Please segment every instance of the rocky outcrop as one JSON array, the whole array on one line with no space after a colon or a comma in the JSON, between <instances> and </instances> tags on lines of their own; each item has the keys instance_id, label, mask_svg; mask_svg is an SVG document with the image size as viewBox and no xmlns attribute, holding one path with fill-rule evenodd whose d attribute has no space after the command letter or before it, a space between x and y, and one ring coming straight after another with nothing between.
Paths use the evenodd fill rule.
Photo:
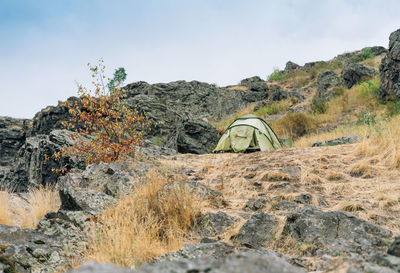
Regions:
<instances>
[{"instance_id":1,"label":"rocky outcrop","mask_svg":"<svg viewBox=\"0 0 400 273\"><path fill-rule=\"evenodd\" d=\"M3 179L0 183L16 191L25 191L29 189L29 187L49 184L51 185L56 183L60 174L52 169L60 169L67 168L68 170L75 167L84 168L84 162L77 158L63 158L59 161L55 160L52 156L61 150L62 148L73 144L75 140L72 139L72 132L65 130L53 130L47 135L38 135L26 138L25 143L19 150L14 160L12 168L5 175Z\"/></svg>"},{"instance_id":2,"label":"rocky outcrop","mask_svg":"<svg viewBox=\"0 0 400 273\"><path fill-rule=\"evenodd\" d=\"M15 155L22 145L24 144L25 140L26 133L28 129L29 124L29 120L21 119L16 119L8 117L0 117L0 166L5 166L10 165Z\"/></svg>"},{"instance_id":3,"label":"rocky outcrop","mask_svg":"<svg viewBox=\"0 0 400 273\"><path fill-rule=\"evenodd\" d=\"M65 176L59 178L61 185L74 185L78 187L98 191L114 197L118 197L130 192L138 183L139 179L146 177L148 169L148 164L141 162L136 162L136 168L131 167L132 162L124 161L114 162L106 163L102 162L98 164L92 164L86 167L86 168L83 172L71 173Z\"/></svg>"},{"instance_id":4,"label":"rocky outcrop","mask_svg":"<svg viewBox=\"0 0 400 273\"><path fill-rule=\"evenodd\" d=\"M380 66L381 84L379 92L379 96L383 101L390 100L396 100L400 99L400 29L390 34L389 41L389 49L388 54L384 57Z\"/></svg>"},{"instance_id":5,"label":"rocky outcrop","mask_svg":"<svg viewBox=\"0 0 400 273\"><path fill-rule=\"evenodd\" d=\"M254 214L242 227L239 232L239 234L235 237L234 241L239 244L245 246L253 248L261 247L270 242L275 238L276 229L278 222L275 216L266 214L264 212L260 212Z\"/></svg>"},{"instance_id":6,"label":"rocky outcrop","mask_svg":"<svg viewBox=\"0 0 400 273\"><path fill-rule=\"evenodd\" d=\"M266 82L259 77L258 76L254 76L254 77L243 79L240 83L241 86L245 86L249 88L250 91L262 92L264 93L264 97L268 95L267 90L268 92L268 88Z\"/></svg>"},{"instance_id":7,"label":"rocky outcrop","mask_svg":"<svg viewBox=\"0 0 400 273\"><path fill-rule=\"evenodd\" d=\"M340 84L340 80L336 74L336 73L331 70L326 70L318 75L318 78L316 84L317 89L317 93L314 99L315 100L328 100L333 97L335 92L334 93L333 88L339 86Z\"/></svg>"},{"instance_id":8,"label":"rocky outcrop","mask_svg":"<svg viewBox=\"0 0 400 273\"><path fill-rule=\"evenodd\" d=\"M285 66L285 67L284 71L288 73L290 73L300 69L302 67L297 64L293 62L289 61L288 61Z\"/></svg>"},{"instance_id":9,"label":"rocky outcrop","mask_svg":"<svg viewBox=\"0 0 400 273\"><path fill-rule=\"evenodd\" d=\"M155 84L152 85L145 82L139 82L130 84L125 87L127 96L126 101L132 108L136 108L147 115L152 122L152 128L149 135L153 142L159 143L161 146L171 148L181 153L206 153L211 151L215 146L220 136L216 129L207 122L208 119L220 119L247 105L248 103L266 99L269 95L266 83L258 77L253 77L242 81L243 86L248 86L249 90L221 88L213 85L196 81L189 82L183 81Z\"/></svg>"},{"instance_id":10,"label":"rocky outcrop","mask_svg":"<svg viewBox=\"0 0 400 273\"><path fill-rule=\"evenodd\" d=\"M360 50L355 51L351 52L347 52L339 55L335 57L335 61L336 60L343 62L353 62L353 63L362 61L368 58L381 55L386 54L388 50L385 48L381 46L375 46L371 47L366 47Z\"/></svg>"},{"instance_id":11,"label":"rocky outcrop","mask_svg":"<svg viewBox=\"0 0 400 273\"><path fill-rule=\"evenodd\" d=\"M283 232L284 235L289 235L295 240L301 242L312 243L315 248L315 255L321 256L327 253L331 254L338 253L345 256L351 253L363 254L386 249L385 240L391 238L392 234L390 231L345 212L339 211L332 211L324 212L312 207L307 206L289 214Z\"/></svg>"},{"instance_id":12,"label":"rocky outcrop","mask_svg":"<svg viewBox=\"0 0 400 273\"><path fill-rule=\"evenodd\" d=\"M59 102L57 106L49 106L36 113L32 121L32 125L28 133L28 136L35 136L41 134L48 134L55 129L65 129L65 126L61 124L64 121L68 121L71 116L68 112L68 107L64 106L62 102ZM71 97L66 100L72 104L79 99L75 97Z\"/></svg>"},{"instance_id":13,"label":"rocky outcrop","mask_svg":"<svg viewBox=\"0 0 400 273\"><path fill-rule=\"evenodd\" d=\"M231 216L230 216L223 212L218 212L216 213L208 213L203 216L199 223L199 227L198 228L199 232L201 235L210 236L214 236L222 234L226 232L228 228L230 228L237 220L237 219Z\"/></svg>"},{"instance_id":14,"label":"rocky outcrop","mask_svg":"<svg viewBox=\"0 0 400 273\"><path fill-rule=\"evenodd\" d=\"M112 197L104 193L100 192L90 189L86 188L82 188L70 185L68 185L60 190L60 198L62 204L60 208L61 210L80 211L84 211L89 213L93 215L97 215L108 207L116 203L116 200Z\"/></svg>"},{"instance_id":15,"label":"rocky outcrop","mask_svg":"<svg viewBox=\"0 0 400 273\"><path fill-rule=\"evenodd\" d=\"M199 272L222 273L241 273L245 272L250 273L275 273L279 272L292 273L301 273L306 272L301 268L290 264L283 259L273 254L261 253L237 252L218 259L211 256L202 256L193 260L187 259L181 259L173 261L158 263L146 264L135 270L128 270L109 265L103 265L96 263L90 263L83 265L80 269L70 272L73 273L105 272L126 273L180 273Z\"/></svg>"},{"instance_id":16,"label":"rocky outcrop","mask_svg":"<svg viewBox=\"0 0 400 273\"><path fill-rule=\"evenodd\" d=\"M62 255L62 246L58 240L55 237L49 236L37 231L28 229L24 229L2 225L0 223L0 270L2 267L2 272L19 272L23 273L34 272L56 272L68 267L68 262L65 256Z\"/></svg>"},{"instance_id":17,"label":"rocky outcrop","mask_svg":"<svg viewBox=\"0 0 400 273\"><path fill-rule=\"evenodd\" d=\"M341 73L341 77L343 82L348 89L352 87L354 85L363 81L373 78L377 73L373 68L357 63L349 63L347 64L346 64Z\"/></svg>"}]
</instances>

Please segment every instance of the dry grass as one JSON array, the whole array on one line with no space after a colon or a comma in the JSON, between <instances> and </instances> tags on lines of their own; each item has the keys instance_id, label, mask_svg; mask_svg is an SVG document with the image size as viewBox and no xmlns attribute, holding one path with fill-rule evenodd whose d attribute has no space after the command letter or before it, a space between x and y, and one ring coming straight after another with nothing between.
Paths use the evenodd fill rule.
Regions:
<instances>
[{"instance_id":1,"label":"dry grass","mask_svg":"<svg viewBox=\"0 0 400 273\"><path fill-rule=\"evenodd\" d=\"M105 211L100 218L102 224L93 228L93 240L90 245L90 251L86 258L100 262L112 262L124 267L133 268L144 262L148 262L166 252L179 249L188 238L186 233L195 224L195 220L199 213L200 205L199 199L186 188L171 183L168 178L155 171L151 171L145 184L139 187L127 197L118 201L117 205Z\"/></svg>"},{"instance_id":2,"label":"dry grass","mask_svg":"<svg viewBox=\"0 0 400 273\"><path fill-rule=\"evenodd\" d=\"M229 90L237 90L246 91L250 89L246 86L236 85L237 86L232 86L226 89Z\"/></svg>"},{"instance_id":3,"label":"dry grass","mask_svg":"<svg viewBox=\"0 0 400 273\"><path fill-rule=\"evenodd\" d=\"M338 138L346 136L362 136L368 129L368 125L362 124L364 125L347 125L339 127L331 131L324 132L320 132L308 134L295 140L294 145L296 147L310 147L314 143Z\"/></svg>"},{"instance_id":4,"label":"dry grass","mask_svg":"<svg viewBox=\"0 0 400 273\"><path fill-rule=\"evenodd\" d=\"M13 195L14 194L6 191L0 191L0 224L11 225L26 228L36 228L39 221L48 211L53 211L58 210L60 203L58 193L59 192L49 186L40 186L40 187L29 190L25 197L21 198Z\"/></svg>"},{"instance_id":5,"label":"dry grass","mask_svg":"<svg viewBox=\"0 0 400 273\"><path fill-rule=\"evenodd\" d=\"M12 220L10 217L10 213L9 210L10 210L9 206L10 200L10 196L8 192L6 191L0 191L0 224L11 225L13 221Z\"/></svg>"},{"instance_id":6,"label":"dry grass","mask_svg":"<svg viewBox=\"0 0 400 273\"><path fill-rule=\"evenodd\" d=\"M380 162L392 168L400 169L400 141L399 143L400 135L400 116L397 116L387 122L383 123L379 126L374 127L364 134L363 140L358 146L357 152L364 156L378 158Z\"/></svg>"},{"instance_id":7,"label":"dry grass","mask_svg":"<svg viewBox=\"0 0 400 273\"><path fill-rule=\"evenodd\" d=\"M40 186L40 187L29 190L28 195L29 207L27 211L22 209L16 209L21 213L22 219L21 227L30 228L36 228L39 221L48 211L54 211L58 210L60 206L60 202L59 198L58 191L53 188L49 186Z\"/></svg>"}]
</instances>

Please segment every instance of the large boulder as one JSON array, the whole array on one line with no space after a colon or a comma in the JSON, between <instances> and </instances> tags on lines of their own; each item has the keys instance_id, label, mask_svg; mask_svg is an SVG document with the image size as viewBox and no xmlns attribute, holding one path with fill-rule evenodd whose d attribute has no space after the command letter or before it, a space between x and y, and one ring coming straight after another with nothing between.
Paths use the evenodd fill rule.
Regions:
<instances>
[{"instance_id":1,"label":"large boulder","mask_svg":"<svg viewBox=\"0 0 400 273\"><path fill-rule=\"evenodd\" d=\"M237 220L237 219L223 212L219 212L215 213L206 213L202 218L199 223L199 225L198 229L200 234L207 236L214 236L222 234L226 232L228 228L230 228Z\"/></svg>"},{"instance_id":2,"label":"large boulder","mask_svg":"<svg viewBox=\"0 0 400 273\"><path fill-rule=\"evenodd\" d=\"M386 246L385 241L392 237L392 232L345 212L339 211L329 211L325 212L312 207L306 206L288 214L283 232L284 236L289 235L296 241L312 244L317 248L316 255L322 255L328 253L332 255L336 253L344 254L355 253L362 255L374 251L383 250Z\"/></svg>"},{"instance_id":3,"label":"large boulder","mask_svg":"<svg viewBox=\"0 0 400 273\"><path fill-rule=\"evenodd\" d=\"M11 169L5 175L0 183L5 185L16 191L26 191L32 186L36 186L56 183L60 173L53 170L55 169L71 169L75 167L84 168L84 163L78 158L62 158L58 161L52 157L55 153L59 152L62 148L73 144L75 140L72 137L72 132L65 130L53 130L47 135L38 135L26 138L25 143L19 150L16 156Z\"/></svg>"},{"instance_id":4,"label":"large boulder","mask_svg":"<svg viewBox=\"0 0 400 273\"><path fill-rule=\"evenodd\" d=\"M341 73L341 77L343 82L347 88L351 88L354 85L363 81L373 78L377 73L373 68L357 63L349 63L347 64L346 64Z\"/></svg>"},{"instance_id":5,"label":"large boulder","mask_svg":"<svg viewBox=\"0 0 400 273\"><path fill-rule=\"evenodd\" d=\"M41 134L49 134L52 130L57 129L65 129L65 126L61 123L64 121L68 121L71 116L68 111L70 109L61 102L59 102L57 106L49 106L36 113L32 121L32 125L28 133L29 136L35 136ZM72 104L79 99L76 97L71 97L66 100Z\"/></svg>"},{"instance_id":6,"label":"large boulder","mask_svg":"<svg viewBox=\"0 0 400 273\"><path fill-rule=\"evenodd\" d=\"M72 172L65 176L59 178L59 183L62 185L66 185L70 184L81 188L90 189L115 197L127 194L137 185L140 177L145 177L149 169L149 164L142 162L135 162L135 168L132 168L132 161L120 161L115 162L94 164L88 165L83 172Z\"/></svg>"},{"instance_id":7,"label":"large boulder","mask_svg":"<svg viewBox=\"0 0 400 273\"><path fill-rule=\"evenodd\" d=\"M62 205L61 205L60 209L64 210L79 211L84 211L89 213L93 215L97 215L108 207L109 207L116 203L116 200L111 196L101 192L90 189L77 187L72 185L68 185L63 187L59 192Z\"/></svg>"},{"instance_id":8,"label":"large boulder","mask_svg":"<svg viewBox=\"0 0 400 273\"><path fill-rule=\"evenodd\" d=\"M182 153L208 153L214 148L220 136L217 130L207 122L203 120L198 116L197 117L187 110L192 108L189 106L182 110L179 100L175 105L168 105L162 102L162 98L154 95L143 94L139 94L127 98L127 102L132 108L136 108L145 113L152 122L152 128L148 133L148 137L161 146L173 149Z\"/></svg>"},{"instance_id":9,"label":"large boulder","mask_svg":"<svg viewBox=\"0 0 400 273\"><path fill-rule=\"evenodd\" d=\"M24 144L26 133L28 126L29 120L23 119L18 119L7 117L0 117L0 166L10 165L15 155L20 148Z\"/></svg>"},{"instance_id":10,"label":"large boulder","mask_svg":"<svg viewBox=\"0 0 400 273\"><path fill-rule=\"evenodd\" d=\"M268 92L267 94L268 89L266 81L262 80L260 77L256 76L248 78L242 80L240 83L241 86L245 86L249 88L250 91L262 92L266 95L264 96L268 96Z\"/></svg>"},{"instance_id":11,"label":"large boulder","mask_svg":"<svg viewBox=\"0 0 400 273\"><path fill-rule=\"evenodd\" d=\"M316 84L317 89L317 93L314 99L315 100L329 100L334 94L333 88L339 86L340 84L340 80L336 74L336 73L331 70L326 70L318 75L318 78Z\"/></svg>"},{"instance_id":12,"label":"large boulder","mask_svg":"<svg viewBox=\"0 0 400 273\"><path fill-rule=\"evenodd\" d=\"M390 34L389 41L389 49L388 54L384 57L380 66L381 85L379 92L380 99L384 101L389 100L396 100L400 99L400 29Z\"/></svg>"},{"instance_id":13,"label":"large boulder","mask_svg":"<svg viewBox=\"0 0 400 273\"><path fill-rule=\"evenodd\" d=\"M290 73L300 69L302 67L297 64L291 61L288 61L285 66L284 72Z\"/></svg>"},{"instance_id":14,"label":"large boulder","mask_svg":"<svg viewBox=\"0 0 400 273\"><path fill-rule=\"evenodd\" d=\"M272 215L269 215L263 212L258 212L253 215L241 228L238 235L234 239L235 242L241 245L248 247L254 248L261 247L265 245L275 239L276 230L278 223L278 221L276 217Z\"/></svg>"},{"instance_id":15,"label":"large boulder","mask_svg":"<svg viewBox=\"0 0 400 273\"><path fill-rule=\"evenodd\" d=\"M89 263L82 266L81 268L71 272L72 273L110 272L121 273L185 273L194 272L225 273L302 273L306 272L302 268L292 265L283 259L273 255L259 253L240 252L230 254L225 257L217 259L211 256L203 256L199 258L191 260L187 259L158 263L145 264L136 270L127 270L110 265L104 265L93 263Z\"/></svg>"},{"instance_id":16,"label":"large boulder","mask_svg":"<svg viewBox=\"0 0 400 273\"><path fill-rule=\"evenodd\" d=\"M53 236L49 236L37 231L29 229L24 229L2 225L0 223L0 268L4 268L0 272L22 272L20 273L37 272L43 273L46 272L59 272L64 270L69 266L68 261L63 254L62 246L58 240Z\"/></svg>"}]
</instances>

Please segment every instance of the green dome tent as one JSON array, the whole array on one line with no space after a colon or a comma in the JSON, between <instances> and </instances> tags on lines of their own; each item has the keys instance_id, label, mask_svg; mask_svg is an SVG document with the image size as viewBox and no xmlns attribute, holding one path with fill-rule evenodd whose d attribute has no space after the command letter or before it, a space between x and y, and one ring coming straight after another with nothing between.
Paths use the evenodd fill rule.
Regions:
<instances>
[{"instance_id":1,"label":"green dome tent","mask_svg":"<svg viewBox=\"0 0 400 273\"><path fill-rule=\"evenodd\" d=\"M238 118L230 124L221 137L216 147L213 152L231 151L236 152L240 152L260 150L263 151L281 148L281 145L275 133L264 120L254 115L245 115Z\"/></svg>"}]
</instances>

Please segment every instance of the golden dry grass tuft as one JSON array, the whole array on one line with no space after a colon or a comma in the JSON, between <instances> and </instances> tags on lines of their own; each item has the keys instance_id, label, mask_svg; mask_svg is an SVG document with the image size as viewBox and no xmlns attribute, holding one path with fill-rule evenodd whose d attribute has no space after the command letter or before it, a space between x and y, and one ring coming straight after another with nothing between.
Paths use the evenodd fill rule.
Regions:
<instances>
[{"instance_id":1,"label":"golden dry grass tuft","mask_svg":"<svg viewBox=\"0 0 400 273\"><path fill-rule=\"evenodd\" d=\"M40 187L31 189L24 198L14 197L12 192L4 191L0 191L0 224L11 225L26 228L36 228L39 221L48 211L53 211L58 210L60 203L57 190L49 186L40 186Z\"/></svg>"},{"instance_id":2,"label":"golden dry grass tuft","mask_svg":"<svg viewBox=\"0 0 400 273\"><path fill-rule=\"evenodd\" d=\"M171 184L168 178L155 171L150 171L146 183L140 186L126 198L120 199L115 206L106 210L100 218L101 224L93 228L93 240L89 246L90 250L86 258L100 262L111 262L127 268L134 268L144 262L150 262L153 258L161 255L166 252L178 250L188 238L188 231L193 226L200 211L200 201L187 187Z\"/></svg>"},{"instance_id":3,"label":"golden dry grass tuft","mask_svg":"<svg viewBox=\"0 0 400 273\"><path fill-rule=\"evenodd\" d=\"M261 175L260 181L286 181L290 180L290 175L289 175L278 170L274 170L272 171L267 171Z\"/></svg>"},{"instance_id":4,"label":"golden dry grass tuft","mask_svg":"<svg viewBox=\"0 0 400 273\"><path fill-rule=\"evenodd\" d=\"M9 207L10 199L9 193L6 191L0 191L0 224L10 225L12 224L12 220L10 217Z\"/></svg>"},{"instance_id":5,"label":"golden dry grass tuft","mask_svg":"<svg viewBox=\"0 0 400 273\"><path fill-rule=\"evenodd\" d=\"M58 191L50 186L46 185L47 186L40 186L37 188L30 189L28 192L28 198L29 205L28 210L21 209L17 209L22 217L21 227L30 228L36 228L39 221L48 211L54 211L58 210L60 206L60 202L59 198Z\"/></svg>"},{"instance_id":6,"label":"golden dry grass tuft","mask_svg":"<svg viewBox=\"0 0 400 273\"><path fill-rule=\"evenodd\" d=\"M397 116L386 122L383 123L379 126L372 127L369 131L364 134L363 140L358 146L357 152L363 156L372 157L378 157L379 161L392 168L400 169L400 141L399 143L400 135L400 116Z\"/></svg>"}]
</instances>

